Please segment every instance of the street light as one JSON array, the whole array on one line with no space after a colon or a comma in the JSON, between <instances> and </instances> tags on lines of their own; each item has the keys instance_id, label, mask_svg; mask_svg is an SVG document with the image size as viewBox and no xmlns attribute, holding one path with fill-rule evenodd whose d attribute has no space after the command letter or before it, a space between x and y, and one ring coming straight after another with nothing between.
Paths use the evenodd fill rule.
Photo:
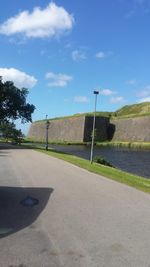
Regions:
<instances>
[{"instance_id":1,"label":"street light","mask_svg":"<svg viewBox=\"0 0 150 267\"><path fill-rule=\"evenodd\" d=\"M48 114L47 116L46 114L46 150L48 150L48 131L50 123L47 119Z\"/></svg>"},{"instance_id":2,"label":"street light","mask_svg":"<svg viewBox=\"0 0 150 267\"><path fill-rule=\"evenodd\" d=\"M95 103L94 112L93 123L92 138L91 149L90 162L92 165L93 161L93 152L94 144L95 130L95 123L96 109L97 100L97 96L99 93L99 91L93 91L93 93L95 96Z\"/></svg>"}]
</instances>

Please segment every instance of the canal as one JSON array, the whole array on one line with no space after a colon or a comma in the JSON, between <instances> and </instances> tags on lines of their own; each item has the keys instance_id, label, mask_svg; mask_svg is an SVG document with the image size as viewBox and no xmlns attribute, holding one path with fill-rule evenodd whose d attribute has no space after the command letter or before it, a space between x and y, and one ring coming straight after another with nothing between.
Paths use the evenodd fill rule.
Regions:
<instances>
[{"instance_id":1,"label":"canal","mask_svg":"<svg viewBox=\"0 0 150 267\"><path fill-rule=\"evenodd\" d=\"M150 150L132 149L127 148L101 147L94 147L94 156L101 156L107 160L111 163L116 167L124 171L139 175L140 176L150 179ZM48 145L51 147L59 151L66 152L73 155L84 158L85 159L90 159L90 146L82 145Z\"/></svg>"}]
</instances>

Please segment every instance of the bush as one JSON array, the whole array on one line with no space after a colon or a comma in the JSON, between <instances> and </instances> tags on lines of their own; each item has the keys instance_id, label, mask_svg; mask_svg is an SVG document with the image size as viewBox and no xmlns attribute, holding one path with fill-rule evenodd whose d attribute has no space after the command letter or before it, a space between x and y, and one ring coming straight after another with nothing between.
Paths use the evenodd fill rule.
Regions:
<instances>
[{"instance_id":1,"label":"bush","mask_svg":"<svg viewBox=\"0 0 150 267\"><path fill-rule=\"evenodd\" d=\"M112 164L102 157L100 156L95 156L94 158L94 162L98 163L99 164L106 165L104 166L114 167Z\"/></svg>"}]
</instances>

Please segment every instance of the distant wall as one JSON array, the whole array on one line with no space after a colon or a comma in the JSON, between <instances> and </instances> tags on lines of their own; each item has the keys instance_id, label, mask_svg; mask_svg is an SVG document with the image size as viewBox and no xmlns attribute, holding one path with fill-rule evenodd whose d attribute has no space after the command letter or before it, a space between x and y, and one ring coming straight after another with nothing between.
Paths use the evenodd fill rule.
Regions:
<instances>
[{"instance_id":1,"label":"distant wall","mask_svg":"<svg viewBox=\"0 0 150 267\"><path fill-rule=\"evenodd\" d=\"M126 119L122 119L114 120L110 121L109 129L108 133L109 137L112 141L141 141L150 142L150 116L145 116L147 117L130 118Z\"/></svg>"},{"instance_id":2,"label":"distant wall","mask_svg":"<svg viewBox=\"0 0 150 267\"><path fill-rule=\"evenodd\" d=\"M50 120L49 131L48 129L49 142L55 141L59 141L64 142L62 141L73 142L87 142L91 140L92 129L93 123L93 117L84 116L74 117L63 119L54 120ZM35 122L31 124L31 126L29 130L28 137L33 139L37 141L45 141L46 137L46 123L41 121L42 122ZM103 140L107 140L107 129L109 124L109 120L108 118L100 117L96 117L95 126L97 134L97 139L103 141Z\"/></svg>"},{"instance_id":3,"label":"distant wall","mask_svg":"<svg viewBox=\"0 0 150 267\"><path fill-rule=\"evenodd\" d=\"M95 126L97 135L95 139L98 141L112 140L113 141L146 141L150 142L150 116L142 117L125 119L111 120L109 123L109 118L101 117L96 117ZM77 142L87 142L91 141L91 137L93 125L93 117L87 116L74 117L63 119L54 120L50 120L50 124L48 132L49 132L49 142L55 141ZM28 137L33 139L37 141L45 141L46 137L46 123L41 121L41 122L32 123L28 135Z\"/></svg>"}]
</instances>

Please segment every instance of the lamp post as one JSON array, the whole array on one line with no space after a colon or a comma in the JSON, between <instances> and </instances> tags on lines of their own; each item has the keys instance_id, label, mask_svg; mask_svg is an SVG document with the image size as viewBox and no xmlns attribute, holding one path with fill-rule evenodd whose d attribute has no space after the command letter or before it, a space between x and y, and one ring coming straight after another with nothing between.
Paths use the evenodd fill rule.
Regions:
<instances>
[{"instance_id":1,"label":"lamp post","mask_svg":"<svg viewBox=\"0 0 150 267\"><path fill-rule=\"evenodd\" d=\"M96 109L97 100L97 96L99 93L99 91L93 91L93 93L95 96L95 102L94 111L93 124L92 137L91 150L90 161L91 165L93 162L93 154L94 144L95 130L95 123Z\"/></svg>"},{"instance_id":2,"label":"lamp post","mask_svg":"<svg viewBox=\"0 0 150 267\"><path fill-rule=\"evenodd\" d=\"M46 115L46 150L48 150L48 131L50 122L47 120L47 116L49 115Z\"/></svg>"}]
</instances>

